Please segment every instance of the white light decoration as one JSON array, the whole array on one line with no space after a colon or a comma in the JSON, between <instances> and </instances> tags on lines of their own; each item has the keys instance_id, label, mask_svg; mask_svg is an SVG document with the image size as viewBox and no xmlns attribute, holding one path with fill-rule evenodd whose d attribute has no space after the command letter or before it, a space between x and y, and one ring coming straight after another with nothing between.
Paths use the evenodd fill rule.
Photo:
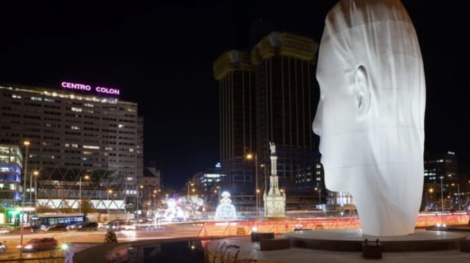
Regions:
<instances>
[{"instance_id":1,"label":"white light decoration","mask_svg":"<svg viewBox=\"0 0 470 263\"><path fill-rule=\"evenodd\" d=\"M226 191L225 191L221 194L222 198L220 201L220 204L217 206L215 214L215 220L232 220L237 219L236 211L235 207L232 203L231 205L230 193Z\"/></svg>"},{"instance_id":2,"label":"white light decoration","mask_svg":"<svg viewBox=\"0 0 470 263\"><path fill-rule=\"evenodd\" d=\"M422 57L414 26L403 5L399 0L342 0L334 6L327 15L319 52L317 76L320 85L321 95L313 127L313 131L320 136L320 150L324 167L326 187L332 191L346 191L351 193L359 215L363 234L375 236L395 236L412 234L415 230L415 224L421 201L423 186L424 118L425 110L425 83Z\"/></svg>"}]
</instances>

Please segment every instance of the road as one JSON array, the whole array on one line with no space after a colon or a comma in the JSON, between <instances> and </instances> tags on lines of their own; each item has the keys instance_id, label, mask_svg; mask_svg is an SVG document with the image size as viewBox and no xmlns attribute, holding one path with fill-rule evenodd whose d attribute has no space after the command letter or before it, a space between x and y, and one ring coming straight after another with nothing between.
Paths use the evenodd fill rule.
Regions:
<instances>
[{"instance_id":1,"label":"road","mask_svg":"<svg viewBox=\"0 0 470 263\"><path fill-rule=\"evenodd\" d=\"M154 230L125 230L117 232L117 237L119 242L127 242L140 240L167 239L180 238L197 237L203 225L176 224L174 225L170 225L162 226ZM66 243L78 242L83 243L103 243L106 232L105 230L100 230L96 231L91 231L81 232L77 231L57 232L52 233L44 232L28 234L24 234L23 239L23 244L34 238L53 237L59 241L59 246ZM8 248L5 254L0 254L0 259L13 258L19 258L19 251L17 247L20 243L21 235L0 234L0 241L6 241ZM29 253L23 252L23 258L32 258L40 256L44 256L57 255L58 251L45 251L43 252L33 252Z\"/></svg>"}]
</instances>

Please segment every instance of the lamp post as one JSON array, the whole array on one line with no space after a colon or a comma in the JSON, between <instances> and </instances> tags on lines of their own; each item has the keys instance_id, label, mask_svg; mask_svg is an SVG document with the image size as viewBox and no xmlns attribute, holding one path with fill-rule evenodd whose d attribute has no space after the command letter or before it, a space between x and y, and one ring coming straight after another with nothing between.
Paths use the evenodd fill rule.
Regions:
<instances>
[{"instance_id":1,"label":"lamp post","mask_svg":"<svg viewBox=\"0 0 470 263\"><path fill-rule=\"evenodd\" d=\"M264 168L264 193L266 194L268 193L267 184L267 166L268 165L264 164L259 165Z\"/></svg>"},{"instance_id":2,"label":"lamp post","mask_svg":"<svg viewBox=\"0 0 470 263\"><path fill-rule=\"evenodd\" d=\"M315 190L319 191L318 192L318 204L320 208L321 202L321 187L315 187Z\"/></svg>"},{"instance_id":3,"label":"lamp post","mask_svg":"<svg viewBox=\"0 0 470 263\"><path fill-rule=\"evenodd\" d=\"M79 180L79 200L78 204L79 208L79 212L81 213L81 209L82 197L82 178L80 175ZM90 176L86 175L84 177L85 180L88 180Z\"/></svg>"},{"instance_id":4,"label":"lamp post","mask_svg":"<svg viewBox=\"0 0 470 263\"><path fill-rule=\"evenodd\" d=\"M192 182L188 181L187 186L187 198L189 201L190 197L190 187L194 186L194 184Z\"/></svg>"},{"instance_id":5,"label":"lamp post","mask_svg":"<svg viewBox=\"0 0 470 263\"><path fill-rule=\"evenodd\" d=\"M37 204L37 178L39 174L39 173L36 169L33 173L35 179L34 182L35 180L34 187L34 202L35 212L36 210L38 205Z\"/></svg>"},{"instance_id":6,"label":"lamp post","mask_svg":"<svg viewBox=\"0 0 470 263\"><path fill-rule=\"evenodd\" d=\"M137 189L137 193L135 194L137 194L136 209L137 213L136 216L137 222L139 218L139 198L140 192L139 194L139 189L143 189L144 187L143 185L139 185Z\"/></svg>"},{"instance_id":7,"label":"lamp post","mask_svg":"<svg viewBox=\"0 0 470 263\"><path fill-rule=\"evenodd\" d=\"M157 195L159 191L160 190L156 189L153 191L152 200L152 210L155 211L155 200Z\"/></svg>"},{"instance_id":8,"label":"lamp post","mask_svg":"<svg viewBox=\"0 0 470 263\"><path fill-rule=\"evenodd\" d=\"M259 213L259 196L258 177L258 167L257 154L255 154L249 153L251 154L247 154L246 158L250 160L253 159L254 159L255 165L255 196L256 212L256 216L258 219Z\"/></svg>"},{"instance_id":9,"label":"lamp post","mask_svg":"<svg viewBox=\"0 0 470 263\"><path fill-rule=\"evenodd\" d=\"M24 141L23 143L25 147L25 158L24 167L23 178L22 201L22 210L20 218L21 224L21 229L20 246L24 245L23 244L24 220L24 213L25 201L25 197L26 191L25 193L26 185L26 181L28 170L27 168L28 164L29 147L30 143L29 141ZM22 257L22 253L23 249L21 249L20 252L20 258Z\"/></svg>"},{"instance_id":10,"label":"lamp post","mask_svg":"<svg viewBox=\"0 0 470 263\"><path fill-rule=\"evenodd\" d=\"M109 194L112 194L114 192L112 191L114 190L110 189L108 190L107 191L107 200L109 200ZM110 204L108 202L107 207L107 214L109 214L109 208Z\"/></svg>"},{"instance_id":11,"label":"lamp post","mask_svg":"<svg viewBox=\"0 0 470 263\"><path fill-rule=\"evenodd\" d=\"M441 184L441 211L444 212L444 208L443 195L443 180L444 176L440 176Z\"/></svg>"},{"instance_id":12,"label":"lamp post","mask_svg":"<svg viewBox=\"0 0 470 263\"><path fill-rule=\"evenodd\" d=\"M458 198L457 200L458 210L460 210L460 191L458 182L457 184L452 183L452 186L455 186L456 184L457 188L457 197L458 195L457 199Z\"/></svg>"}]
</instances>

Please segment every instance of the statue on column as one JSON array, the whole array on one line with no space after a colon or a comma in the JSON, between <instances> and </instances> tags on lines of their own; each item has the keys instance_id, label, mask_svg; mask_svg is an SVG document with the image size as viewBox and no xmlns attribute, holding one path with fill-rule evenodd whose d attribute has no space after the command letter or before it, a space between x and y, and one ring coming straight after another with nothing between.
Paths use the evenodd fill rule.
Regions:
<instances>
[{"instance_id":1,"label":"statue on column","mask_svg":"<svg viewBox=\"0 0 470 263\"><path fill-rule=\"evenodd\" d=\"M269 192L265 192L263 197L265 205L265 218L285 218L285 204L286 198L285 193L280 191L279 186L279 179L277 175L277 161L276 148L274 142L269 141L269 144L271 153L270 157L271 161L271 166L270 185Z\"/></svg>"},{"instance_id":2,"label":"statue on column","mask_svg":"<svg viewBox=\"0 0 470 263\"><path fill-rule=\"evenodd\" d=\"M271 155L275 155L276 153L276 148L275 143L270 141L269 143L270 147Z\"/></svg>"}]
</instances>

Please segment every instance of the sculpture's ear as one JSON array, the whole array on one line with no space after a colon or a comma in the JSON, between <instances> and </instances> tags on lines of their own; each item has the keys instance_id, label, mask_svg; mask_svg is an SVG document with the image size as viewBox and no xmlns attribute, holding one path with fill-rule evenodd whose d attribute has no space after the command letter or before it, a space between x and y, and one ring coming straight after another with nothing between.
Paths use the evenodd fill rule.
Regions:
<instances>
[{"instance_id":1,"label":"sculpture's ear","mask_svg":"<svg viewBox=\"0 0 470 263\"><path fill-rule=\"evenodd\" d=\"M357 115L359 119L362 119L369 111L371 100L371 86L369 78L365 67L361 65L357 69L355 75L355 86L357 93L356 92L357 100Z\"/></svg>"}]
</instances>

